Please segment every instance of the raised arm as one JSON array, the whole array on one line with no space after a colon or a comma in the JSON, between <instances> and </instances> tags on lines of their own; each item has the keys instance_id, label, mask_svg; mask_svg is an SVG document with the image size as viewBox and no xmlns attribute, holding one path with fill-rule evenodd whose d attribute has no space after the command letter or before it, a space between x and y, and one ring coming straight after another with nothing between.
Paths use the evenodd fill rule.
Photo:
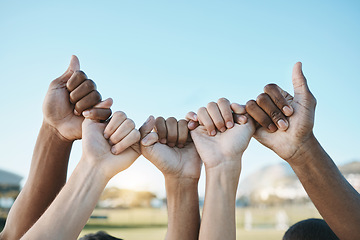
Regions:
<instances>
[{"instance_id":1,"label":"raised arm","mask_svg":"<svg viewBox=\"0 0 360 240\"><path fill-rule=\"evenodd\" d=\"M0 237L1 239L16 240L20 238L38 219L50 204L65 184L69 157L73 141L81 138L81 124L84 118L74 114L75 105L77 110L80 114L83 110L93 107L100 102L101 98L100 94L95 89L95 85L92 81L87 79L85 74L79 71L79 62L77 57L73 56L69 67L65 73L51 83L43 105L44 120L40 130L34 150L28 179L25 185L10 211L5 227ZM102 120L108 118L111 114L110 108L112 101L111 99L100 104L97 109L92 109L90 113L93 118ZM65 84L72 84L74 87L69 91Z\"/></svg>"},{"instance_id":2,"label":"raised arm","mask_svg":"<svg viewBox=\"0 0 360 240\"><path fill-rule=\"evenodd\" d=\"M197 150L204 163L206 172L206 188L205 199L199 238L208 240L217 239L227 239L231 240L236 238L235 210L236 193L241 169L241 163L242 155L246 148L255 130L252 120L250 119L244 124L233 123L233 118L228 99L219 99L218 103L213 102L208 104L207 108L200 108L196 118L194 113L190 113L186 116L194 122L198 119L200 126L191 131L191 135Z\"/></svg>"},{"instance_id":3,"label":"raised arm","mask_svg":"<svg viewBox=\"0 0 360 240\"><path fill-rule=\"evenodd\" d=\"M290 164L314 204L324 219L339 238L344 240L357 239L360 235L360 196L342 175L335 164L330 157L321 146L313 134L313 129L316 101L309 89L305 78L302 72L302 66L300 62L294 65L292 80L294 88L294 98L273 83L265 87L265 94L260 94L256 101L249 101L246 106L247 112L258 122L262 125L253 136L261 143L271 149ZM284 118L287 124L287 130L272 131L267 127L269 122L278 122L279 118ZM291 111L287 113L283 110L287 108Z\"/></svg>"},{"instance_id":4,"label":"raised arm","mask_svg":"<svg viewBox=\"0 0 360 240\"><path fill-rule=\"evenodd\" d=\"M21 239L58 239L67 240L76 239L90 216L101 194L107 183L113 176L129 167L139 155L138 151L134 150L133 145L137 145L140 138L139 132L135 129L133 124L122 124L131 122L125 117L124 122L121 122L116 119L111 119L108 125L87 119L83 123L83 153L81 159L69 180L54 201L46 211L34 225ZM111 139L111 144L104 136L105 127L111 133L108 135Z\"/></svg>"},{"instance_id":5,"label":"raised arm","mask_svg":"<svg viewBox=\"0 0 360 240\"><path fill-rule=\"evenodd\" d=\"M189 136L186 120L177 120L171 117L166 120L160 117L155 120L151 115L140 129L141 137L141 153L160 170L164 174L167 197L168 219L168 230L166 235L166 239L198 239L200 224L199 204L198 193L198 182L202 163L192 141ZM152 132L153 128L157 131Z\"/></svg>"}]
</instances>

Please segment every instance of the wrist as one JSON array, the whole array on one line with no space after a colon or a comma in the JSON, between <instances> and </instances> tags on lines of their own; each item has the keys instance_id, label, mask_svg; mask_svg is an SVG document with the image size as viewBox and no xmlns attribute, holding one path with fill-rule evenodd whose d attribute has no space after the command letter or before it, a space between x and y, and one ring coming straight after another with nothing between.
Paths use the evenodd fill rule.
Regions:
<instances>
[{"instance_id":1,"label":"wrist","mask_svg":"<svg viewBox=\"0 0 360 240\"><path fill-rule=\"evenodd\" d=\"M59 142L63 142L65 144L71 144L75 141L74 140L70 140L65 137L60 133L58 129L49 123L44 119L41 128L42 130L49 133L56 137L56 138Z\"/></svg>"},{"instance_id":2,"label":"wrist","mask_svg":"<svg viewBox=\"0 0 360 240\"><path fill-rule=\"evenodd\" d=\"M313 159L316 154L321 148L320 144L315 137L313 133L311 133L309 137L304 141L302 143L296 150L292 156L286 159L283 160L285 160L293 167L294 167L300 166L306 164Z\"/></svg>"},{"instance_id":3,"label":"wrist","mask_svg":"<svg viewBox=\"0 0 360 240\"><path fill-rule=\"evenodd\" d=\"M79 170L83 176L88 178L89 179L93 180L98 184L103 184L105 188L107 183L111 178L104 170L100 163L93 159L87 157L83 155L80 160L76 168L76 169L80 169Z\"/></svg>"}]
</instances>

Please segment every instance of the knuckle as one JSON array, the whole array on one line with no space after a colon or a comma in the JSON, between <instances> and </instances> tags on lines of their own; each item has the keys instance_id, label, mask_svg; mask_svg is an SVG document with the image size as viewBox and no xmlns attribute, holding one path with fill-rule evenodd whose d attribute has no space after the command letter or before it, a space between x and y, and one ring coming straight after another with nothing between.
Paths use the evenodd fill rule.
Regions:
<instances>
[{"instance_id":1,"label":"knuckle","mask_svg":"<svg viewBox=\"0 0 360 240\"><path fill-rule=\"evenodd\" d=\"M83 83L85 88L90 90L94 90L96 89L96 85L95 82L90 79L88 79Z\"/></svg>"},{"instance_id":2,"label":"knuckle","mask_svg":"<svg viewBox=\"0 0 360 240\"><path fill-rule=\"evenodd\" d=\"M135 128L135 124L133 120L131 119L126 119L124 123L125 125L126 123L126 127L129 128L134 129Z\"/></svg>"},{"instance_id":3,"label":"knuckle","mask_svg":"<svg viewBox=\"0 0 360 240\"><path fill-rule=\"evenodd\" d=\"M207 111L205 107L200 107L198 110L198 115L202 113L205 113Z\"/></svg>"},{"instance_id":4,"label":"knuckle","mask_svg":"<svg viewBox=\"0 0 360 240\"><path fill-rule=\"evenodd\" d=\"M276 89L277 89L278 86L276 84L272 83L268 84L264 87L264 92L270 92Z\"/></svg>"},{"instance_id":5,"label":"knuckle","mask_svg":"<svg viewBox=\"0 0 360 240\"><path fill-rule=\"evenodd\" d=\"M161 116L156 118L156 122L161 122L166 120Z\"/></svg>"},{"instance_id":6,"label":"knuckle","mask_svg":"<svg viewBox=\"0 0 360 240\"><path fill-rule=\"evenodd\" d=\"M214 122L215 126L218 126L216 127L220 128L224 126L224 122L219 120Z\"/></svg>"},{"instance_id":7,"label":"knuckle","mask_svg":"<svg viewBox=\"0 0 360 240\"><path fill-rule=\"evenodd\" d=\"M207 105L207 108L211 108L216 107L217 103L213 102L209 102Z\"/></svg>"},{"instance_id":8,"label":"knuckle","mask_svg":"<svg viewBox=\"0 0 360 240\"><path fill-rule=\"evenodd\" d=\"M173 117L170 117L166 119L166 122L177 122L177 119Z\"/></svg>"},{"instance_id":9,"label":"knuckle","mask_svg":"<svg viewBox=\"0 0 360 240\"><path fill-rule=\"evenodd\" d=\"M187 126L188 122L186 120L182 119L178 121L178 125L185 126Z\"/></svg>"},{"instance_id":10,"label":"knuckle","mask_svg":"<svg viewBox=\"0 0 360 240\"><path fill-rule=\"evenodd\" d=\"M124 112L120 111L116 111L113 115L113 117L118 118L126 118L126 114Z\"/></svg>"},{"instance_id":11,"label":"knuckle","mask_svg":"<svg viewBox=\"0 0 360 240\"><path fill-rule=\"evenodd\" d=\"M246 107L247 112L249 110L253 110L258 107L257 103L253 100L249 100L246 104L245 109Z\"/></svg>"},{"instance_id":12,"label":"knuckle","mask_svg":"<svg viewBox=\"0 0 360 240\"><path fill-rule=\"evenodd\" d=\"M230 102L227 98L221 97L223 98L219 98L217 102L218 104L225 103L229 104Z\"/></svg>"},{"instance_id":13,"label":"knuckle","mask_svg":"<svg viewBox=\"0 0 360 240\"><path fill-rule=\"evenodd\" d=\"M259 95L258 96L256 100L256 102L260 105L264 103L268 99L268 95L266 93L262 93Z\"/></svg>"}]
</instances>

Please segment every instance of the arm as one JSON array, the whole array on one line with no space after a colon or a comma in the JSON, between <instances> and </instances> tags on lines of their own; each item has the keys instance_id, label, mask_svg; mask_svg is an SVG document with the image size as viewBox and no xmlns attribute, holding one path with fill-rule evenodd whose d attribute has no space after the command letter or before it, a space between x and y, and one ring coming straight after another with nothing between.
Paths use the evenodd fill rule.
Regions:
<instances>
[{"instance_id":1,"label":"arm","mask_svg":"<svg viewBox=\"0 0 360 240\"><path fill-rule=\"evenodd\" d=\"M200 221L198 191L198 181L200 176L201 166L201 161L192 141L188 137L187 121L183 120L178 121L174 118L168 118L165 122L164 118L160 117L155 120L151 115L148 120L140 129L142 138L141 143L141 153L150 161L164 174L167 197L168 217L168 230L166 235L166 239L198 239ZM151 132L155 126L156 132Z\"/></svg>"},{"instance_id":2,"label":"arm","mask_svg":"<svg viewBox=\"0 0 360 240\"><path fill-rule=\"evenodd\" d=\"M81 87L81 83L86 81L86 75L79 71L79 63L77 58L73 56L68 70L60 77L51 83L45 99L43 108L44 116L44 120L38 136L33 155L28 179L23 189L11 209L7 219L5 228L1 234L1 239L19 239L38 219L50 204L59 192L65 183L67 173L68 161L73 141L77 139L81 138L81 125L83 118L74 114L74 106L79 105L83 107L92 107L100 101L99 94L94 88L94 84L90 82L88 88ZM111 109L92 109L94 118L101 119L108 118L111 113ZM69 93L65 85L76 80L79 84L79 87L75 88ZM104 108L110 108L111 102L107 101L102 104ZM83 100L82 95L94 92L88 97ZM77 108L81 112L86 108ZM73 105L70 101L70 94L72 97Z\"/></svg>"},{"instance_id":3,"label":"arm","mask_svg":"<svg viewBox=\"0 0 360 240\"><path fill-rule=\"evenodd\" d=\"M258 97L257 101L249 101L246 107L247 112L257 121L263 126L257 129L254 136L259 142L271 149L290 164L296 174L316 207L324 219L335 233L341 239L356 239L360 234L360 230L358 227L360 224L360 196L341 174L332 160L321 146L315 137L312 130L313 129L316 101L309 89L305 78L301 69L301 63L297 63L294 67L293 74L294 98L274 84L268 85L265 88L266 95L262 94ZM277 117L286 115L288 124L287 130L271 131L266 128L268 122L277 122ZM285 106L289 106L294 111L290 114L286 114L283 110Z\"/></svg>"},{"instance_id":4,"label":"arm","mask_svg":"<svg viewBox=\"0 0 360 240\"><path fill-rule=\"evenodd\" d=\"M113 119L107 125L115 131L109 137L123 140L112 142L112 147L104 136L104 130L107 123L100 123L87 119L83 122L83 154L80 161L69 180L54 201L46 211L34 225L21 239L76 239L87 221L97 203L98 199L107 183L113 176L129 167L139 155L131 146L139 141L140 135L138 131L132 126L122 124ZM119 155L115 155L111 152L113 152Z\"/></svg>"},{"instance_id":5,"label":"arm","mask_svg":"<svg viewBox=\"0 0 360 240\"><path fill-rule=\"evenodd\" d=\"M201 125L191 131L191 135L200 156L204 163L206 172L206 187L205 200L199 238L208 240L215 239L236 239L235 208L236 191L241 170L241 158L255 130L255 127L251 119L243 124L234 123L229 101L223 98L216 103L213 102L208 104L207 108L200 108L196 118L194 113L189 113L187 117L193 121L198 120Z\"/></svg>"}]
</instances>

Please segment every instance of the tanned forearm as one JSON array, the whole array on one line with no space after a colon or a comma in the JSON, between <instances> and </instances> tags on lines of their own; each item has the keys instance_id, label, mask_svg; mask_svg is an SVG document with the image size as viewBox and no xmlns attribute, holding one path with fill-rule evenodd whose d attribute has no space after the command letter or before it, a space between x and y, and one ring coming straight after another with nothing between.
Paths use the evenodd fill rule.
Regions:
<instances>
[{"instance_id":1,"label":"tanned forearm","mask_svg":"<svg viewBox=\"0 0 360 240\"><path fill-rule=\"evenodd\" d=\"M66 180L68 161L72 145L72 142L65 139L54 128L44 122L38 136L33 155L28 179L25 185L10 211L4 230L1 235L1 239L12 240L18 239L37 221L54 199L64 185Z\"/></svg>"},{"instance_id":2,"label":"tanned forearm","mask_svg":"<svg viewBox=\"0 0 360 240\"><path fill-rule=\"evenodd\" d=\"M339 171L335 164L318 142L314 136L299 150L303 154L298 154L303 163L292 167L312 201L324 219L339 238L343 240L360 238L360 195L348 182Z\"/></svg>"},{"instance_id":3,"label":"tanned forearm","mask_svg":"<svg viewBox=\"0 0 360 240\"><path fill-rule=\"evenodd\" d=\"M215 168L206 169L206 189L204 206L200 231L199 238L201 240L223 239L236 240L235 204L236 202L236 193L240 172L230 164L225 164L225 165L214 167Z\"/></svg>"},{"instance_id":4,"label":"tanned forearm","mask_svg":"<svg viewBox=\"0 0 360 240\"><path fill-rule=\"evenodd\" d=\"M81 160L77 166L66 184L59 194L48 209L34 225L21 239L60 239L65 240L77 239L78 236L89 218L97 202L109 179L104 176L97 166L92 165L83 160Z\"/></svg>"},{"instance_id":5,"label":"tanned forearm","mask_svg":"<svg viewBox=\"0 0 360 240\"><path fill-rule=\"evenodd\" d=\"M188 178L179 178L165 177L165 181L167 196L168 220L168 229L166 237L167 240L185 239L194 240L198 239L200 224L199 204L198 191L198 179Z\"/></svg>"}]
</instances>

